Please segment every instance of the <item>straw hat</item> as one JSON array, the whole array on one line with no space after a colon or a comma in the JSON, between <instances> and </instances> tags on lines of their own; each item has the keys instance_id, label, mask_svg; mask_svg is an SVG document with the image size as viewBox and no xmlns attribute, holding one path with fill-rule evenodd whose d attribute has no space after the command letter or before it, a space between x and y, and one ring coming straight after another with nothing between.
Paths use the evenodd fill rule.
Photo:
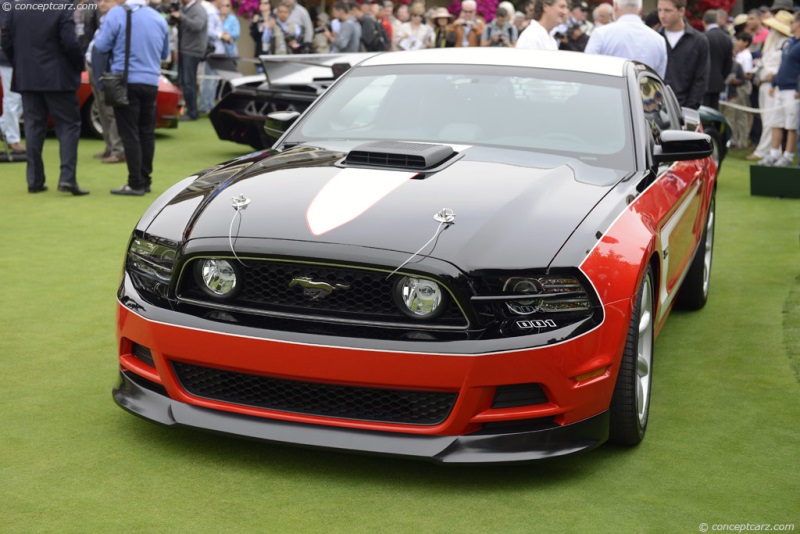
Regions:
<instances>
[{"instance_id":1,"label":"straw hat","mask_svg":"<svg viewBox=\"0 0 800 534\"><path fill-rule=\"evenodd\" d=\"M782 10L777 12L772 18L763 21L764 25L779 32L780 33L788 37L792 37L791 27L790 27L793 20L793 16L790 12Z\"/></svg>"},{"instance_id":2,"label":"straw hat","mask_svg":"<svg viewBox=\"0 0 800 534\"><path fill-rule=\"evenodd\" d=\"M448 8L440 7L436 9L436 10L431 18L434 20L441 18L444 18L453 19L453 15L451 15L447 9Z\"/></svg>"}]
</instances>

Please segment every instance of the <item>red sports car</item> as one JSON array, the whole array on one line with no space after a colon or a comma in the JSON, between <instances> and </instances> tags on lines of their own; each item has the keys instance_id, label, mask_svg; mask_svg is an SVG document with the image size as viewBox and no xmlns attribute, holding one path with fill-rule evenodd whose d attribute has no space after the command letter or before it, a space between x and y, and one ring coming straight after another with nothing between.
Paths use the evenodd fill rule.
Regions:
<instances>
[{"instance_id":1,"label":"red sports car","mask_svg":"<svg viewBox=\"0 0 800 534\"><path fill-rule=\"evenodd\" d=\"M606 441L638 445L648 427L655 339L674 305L699 310L708 299L714 236L716 171L710 137L700 131L698 113L684 110L656 73L636 61L575 53L486 48L458 48L374 55L349 70L303 113L270 113L269 131L288 128L271 149L248 155L181 180L155 202L138 223L129 242L117 308L119 378L112 395L121 407L148 420L279 442L451 462L510 462L549 458L592 448Z\"/></svg>"},{"instance_id":2,"label":"red sports car","mask_svg":"<svg viewBox=\"0 0 800 534\"><path fill-rule=\"evenodd\" d=\"M156 128L177 128L183 105L182 93L178 87L170 82L165 76L159 76L159 89L157 99L157 109ZM102 126L100 122L97 107L89 81L87 72L82 72L81 84L78 90L78 95L82 118L82 126L85 134L102 138ZM2 114L2 86L0 86L0 114Z\"/></svg>"}]
</instances>

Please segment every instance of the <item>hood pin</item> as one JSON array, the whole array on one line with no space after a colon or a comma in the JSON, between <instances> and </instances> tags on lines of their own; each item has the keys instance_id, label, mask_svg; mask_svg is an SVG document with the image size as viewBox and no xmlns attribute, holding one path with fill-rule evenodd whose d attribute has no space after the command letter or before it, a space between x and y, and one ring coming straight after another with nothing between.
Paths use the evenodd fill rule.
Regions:
<instances>
[{"instance_id":1,"label":"hood pin","mask_svg":"<svg viewBox=\"0 0 800 534\"><path fill-rule=\"evenodd\" d=\"M455 217L454 211L448 208L444 208L432 216L436 222L440 222L434 234L418 251L413 254L404 262L387 276L387 280L411 261L415 257L421 253L430 243L437 239L442 231L454 223Z\"/></svg>"}]
</instances>

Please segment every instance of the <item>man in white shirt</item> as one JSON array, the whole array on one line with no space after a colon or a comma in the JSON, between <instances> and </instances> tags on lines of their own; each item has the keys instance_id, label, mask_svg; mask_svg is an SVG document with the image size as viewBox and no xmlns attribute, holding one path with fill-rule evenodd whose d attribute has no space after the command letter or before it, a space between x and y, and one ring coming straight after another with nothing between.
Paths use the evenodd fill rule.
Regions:
<instances>
[{"instance_id":1,"label":"man in white shirt","mask_svg":"<svg viewBox=\"0 0 800 534\"><path fill-rule=\"evenodd\" d=\"M527 49L558 50L558 42L549 34L557 25L565 23L569 14L567 0L535 0L533 11L533 18L528 26L522 33L517 42L516 48Z\"/></svg>"},{"instance_id":2,"label":"man in white shirt","mask_svg":"<svg viewBox=\"0 0 800 534\"><path fill-rule=\"evenodd\" d=\"M612 56L641 61L651 67L663 78L666 74L667 60L667 48L665 39L655 31L645 25L640 16L642 5L642 0L615 0L614 4L617 21L594 29L584 52L588 53Z\"/></svg>"}]
</instances>

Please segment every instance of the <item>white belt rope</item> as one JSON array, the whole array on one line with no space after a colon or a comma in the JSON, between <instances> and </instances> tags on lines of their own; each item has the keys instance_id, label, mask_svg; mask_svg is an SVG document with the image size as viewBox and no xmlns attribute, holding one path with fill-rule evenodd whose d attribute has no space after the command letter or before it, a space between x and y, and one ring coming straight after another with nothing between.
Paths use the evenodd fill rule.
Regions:
<instances>
[{"instance_id":1,"label":"white belt rope","mask_svg":"<svg viewBox=\"0 0 800 534\"><path fill-rule=\"evenodd\" d=\"M764 109L749 107L731 103L726 101L720 101L719 104L721 106L726 106L737 110L744 111L756 114L775 111L789 107L794 104L787 104L780 106Z\"/></svg>"}]
</instances>

